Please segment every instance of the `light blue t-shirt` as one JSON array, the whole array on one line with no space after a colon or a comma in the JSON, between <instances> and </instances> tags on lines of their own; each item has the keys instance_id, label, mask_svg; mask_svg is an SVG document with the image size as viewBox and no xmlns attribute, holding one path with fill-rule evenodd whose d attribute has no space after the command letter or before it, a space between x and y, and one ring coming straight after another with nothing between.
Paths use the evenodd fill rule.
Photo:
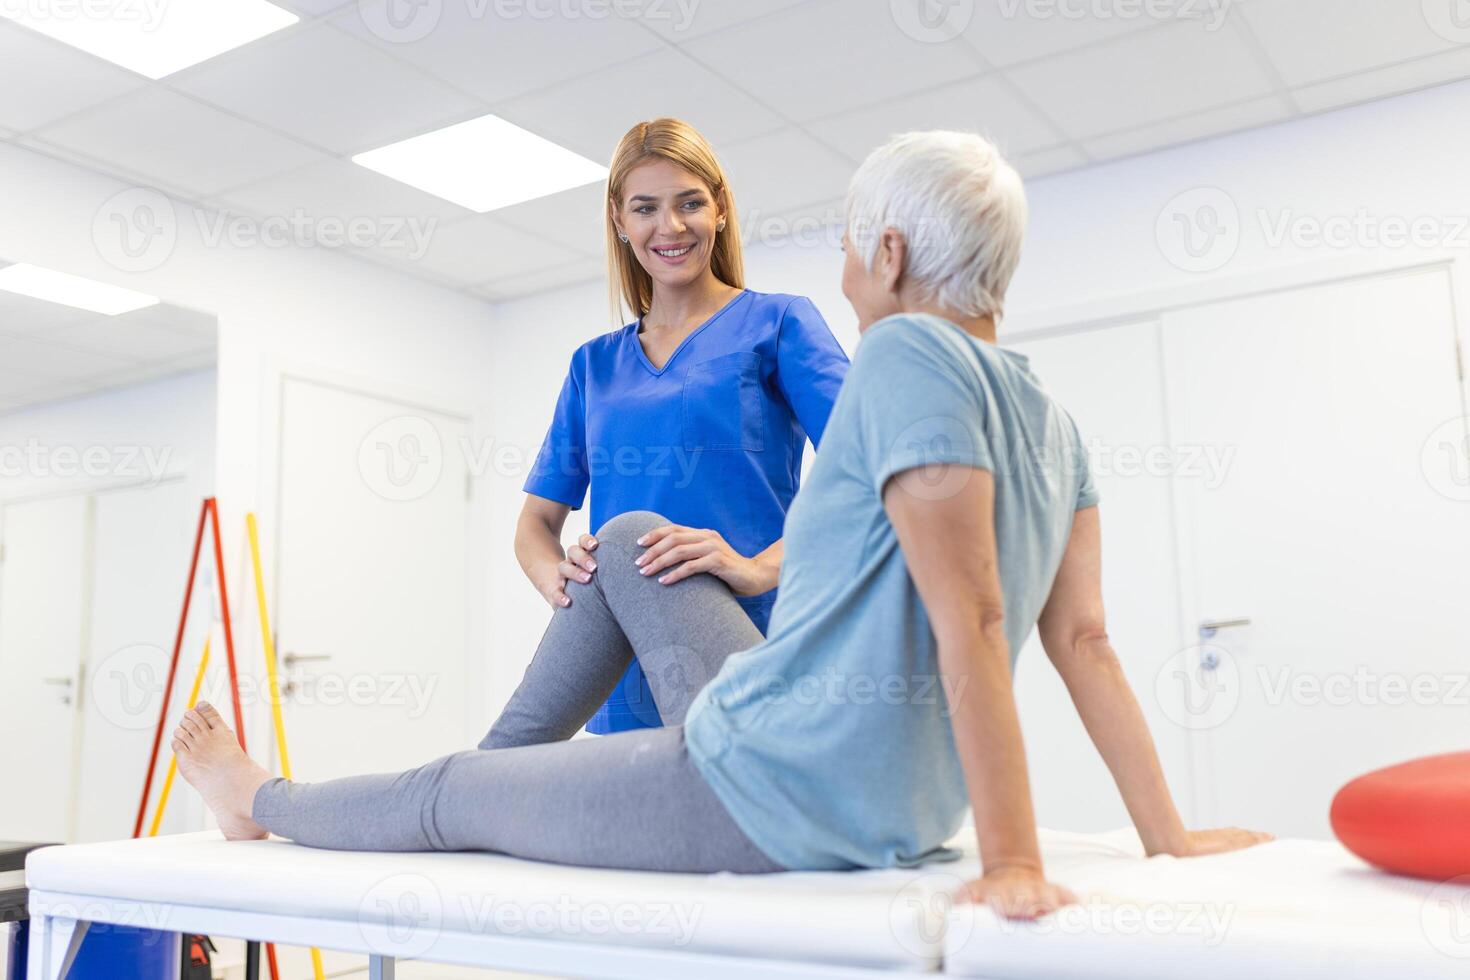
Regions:
<instances>
[{"instance_id":1,"label":"light blue t-shirt","mask_svg":"<svg viewBox=\"0 0 1470 980\"><path fill-rule=\"evenodd\" d=\"M685 743L699 770L747 836L772 859L792 869L907 866L950 855L941 845L960 828L969 801L952 731L935 638L881 500L887 479L906 470L946 463L988 470L994 475L996 541L1012 667L1048 596L1068 540L1075 510L1097 503L1081 440L1071 419L1043 389L1024 355L998 348L935 316L904 314L883 319L865 333L829 420L821 450L787 517L780 590L765 643L731 657L696 698L686 717ZM954 492L936 473L928 486L938 495Z\"/></svg>"}]
</instances>

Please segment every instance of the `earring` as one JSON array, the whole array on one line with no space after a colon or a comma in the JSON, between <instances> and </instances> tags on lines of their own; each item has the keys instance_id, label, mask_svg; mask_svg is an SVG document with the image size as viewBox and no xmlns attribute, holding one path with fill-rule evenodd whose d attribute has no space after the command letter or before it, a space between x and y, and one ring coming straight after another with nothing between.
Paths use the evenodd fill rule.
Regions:
<instances>
[{"instance_id":1,"label":"earring","mask_svg":"<svg viewBox=\"0 0 1470 980\"><path fill-rule=\"evenodd\" d=\"M629 243L629 239L627 235L620 232L617 236L620 241L625 244Z\"/></svg>"},{"instance_id":2,"label":"earring","mask_svg":"<svg viewBox=\"0 0 1470 980\"><path fill-rule=\"evenodd\" d=\"M717 225L717 232L722 232L725 227L725 221L721 220Z\"/></svg>"}]
</instances>

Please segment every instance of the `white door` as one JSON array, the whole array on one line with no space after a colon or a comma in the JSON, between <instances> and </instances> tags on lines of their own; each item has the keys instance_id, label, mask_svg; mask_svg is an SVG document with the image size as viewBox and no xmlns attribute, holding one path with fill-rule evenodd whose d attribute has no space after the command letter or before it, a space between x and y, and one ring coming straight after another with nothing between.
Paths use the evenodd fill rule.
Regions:
<instances>
[{"instance_id":1,"label":"white door","mask_svg":"<svg viewBox=\"0 0 1470 980\"><path fill-rule=\"evenodd\" d=\"M5 747L7 793L0 811L0 840L67 841L73 836L74 760L79 671L85 624L82 613L87 585L88 497L76 495L5 504L0 511L0 547L4 547L0 568L0 741Z\"/></svg>"},{"instance_id":2,"label":"white door","mask_svg":"<svg viewBox=\"0 0 1470 980\"><path fill-rule=\"evenodd\" d=\"M1470 627L1465 618L1470 506L1445 451L1464 452L1453 317L1447 272L1435 270L1245 299L1166 315L1164 363L1177 445L1232 454L1228 472L1217 486L1182 483L1184 548L1191 557L1184 595L1187 625L1206 632L1182 657L1206 689L1196 733L1202 783L1215 790L1206 820L1259 827L1282 835L1327 836L1331 795L1349 779L1374 768L1426 754L1464 749L1470 726ZM1236 623L1209 634L1209 623Z\"/></svg>"},{"instance_id":3,"label":"white door","mask_svg":"<svg viewBox=\"0 0 1470 980\"><path fill-rule=\"evenodd\" d=\"M94 496L93 566L95 570L90 609L86 663L76 841L104 840L130 837L154 733L186 579L199 502L191 498L182 479L152 485L102 491ZM210 620L212 575L202 573L196 584L189 631L181 655L169 712L181 715L202 650L203 637ZM196 826L189 809L194 794L174 792L159 833L179 832ZM168 719L144 830L148 829L171 754L167 737L175 721Z\"/></svg>"},{"instance_id":4,"label":"white door","mask_svg":"<svg viewBox=\"0 0 1470 980\"><path fill-rule=\"evenodd\" d=\"M480 702L467 687L467 566L470 507L466 446L469 428L463 419L355 391L288 378L283 384L280 519L276 535L278 590L276 626L286 694L288 739L295 776L308 780L409 768L464 747L466 705Z\"/></svg>"},{"instance_id":5,"label":"white door","mask_svg":"<svg viewBox=\"0 0 1470 980\"><path fill-rule=\"evenodd\" d=\"M1159 324L1148 321L1005 345L1027 356L1046 388L1073 416L1089 449L1099 494L1103 537L1103 582L1110 636L1153 733L1170 786L1187 817L1190 811L1192 789L1185 733L1173 723L1155 695L1156 671L1177 650L1180 627L1170 479L1180 469L1169 447L1162 388ZM1090 832L1125 826L1130 821L1110 775L1092 745L1062 683L1033 633L1017 662L1016 691L1038 820L1045 827Z\"/></svg>"}]
</instances>

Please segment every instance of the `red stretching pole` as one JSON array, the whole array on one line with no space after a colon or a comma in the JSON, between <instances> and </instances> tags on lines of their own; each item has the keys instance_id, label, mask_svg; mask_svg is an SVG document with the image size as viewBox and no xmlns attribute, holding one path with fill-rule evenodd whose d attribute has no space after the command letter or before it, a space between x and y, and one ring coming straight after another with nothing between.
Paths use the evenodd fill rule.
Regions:
<instances>
[{"instance_id":1,"label":"red stretching pole","mask_svg":"<svg viewBox=\"0 0 1470 980\"><path fill-rule=\"evenodd\" d=\"M163 694L163 700L153 742L132 837L140 838L163 734L166 724L171 692L174 684L201 551L206 517L209 510L209 500L202 502L179 623Z\"/></svg>"},{"instance_id":2,"label":"red stretching pole","mask_svg":"<svg viewBox=\"0 0 1470 980\"><path fill-rule=\"evenodd\" d=\"M237 738L243 752L247 749L243 725L243 717L240 699L228 596L228 591L222 552L220 528L216 499L212 497L205 500L211 516L214 549L225 641L233 711L236 724Z\"/></svg>"}]
</instances>

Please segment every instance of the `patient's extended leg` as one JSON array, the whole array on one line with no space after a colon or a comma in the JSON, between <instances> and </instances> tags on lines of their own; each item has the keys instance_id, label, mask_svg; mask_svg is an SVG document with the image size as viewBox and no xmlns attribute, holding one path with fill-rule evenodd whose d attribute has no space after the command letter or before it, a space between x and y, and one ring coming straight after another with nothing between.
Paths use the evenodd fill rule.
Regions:
<instances>
[{"instance_id":1,"label":"patient's extended leg","mask_svg":"<svg viewBox=\"0 0 1470 980\"><path fill-rule=\"evenodd\" d=\"M723 581L704 573L667 586L641 574L633 561L644 549L636 543L643 534L671 522L659 515L640 511L618 515L598 530L598 567L589 585L570 581L566 589L573 605L555 611L532 661L506 707L478 747L496 749L569 739L605 701L635 653L648 680L660 715L668 726L682 723L693 696L716 674L728 655L757 646L763 638Z\"/></svg>"},{"instance_id":2,"label":"patient's extended leg","mask_svg":"<svg viewBox=\"0 0 1470 980\"><path fill-rule=\"evenodd\" d=\"M199 792L215 816L225 837L231 840L260 839L268 835L251 817L251 807L256 792L262 784L271 778L267 772L246 755L218 712L208 703L201 702L183 715L173 735L172 745L182 777Z\"/></svg>"}]
</instances>

